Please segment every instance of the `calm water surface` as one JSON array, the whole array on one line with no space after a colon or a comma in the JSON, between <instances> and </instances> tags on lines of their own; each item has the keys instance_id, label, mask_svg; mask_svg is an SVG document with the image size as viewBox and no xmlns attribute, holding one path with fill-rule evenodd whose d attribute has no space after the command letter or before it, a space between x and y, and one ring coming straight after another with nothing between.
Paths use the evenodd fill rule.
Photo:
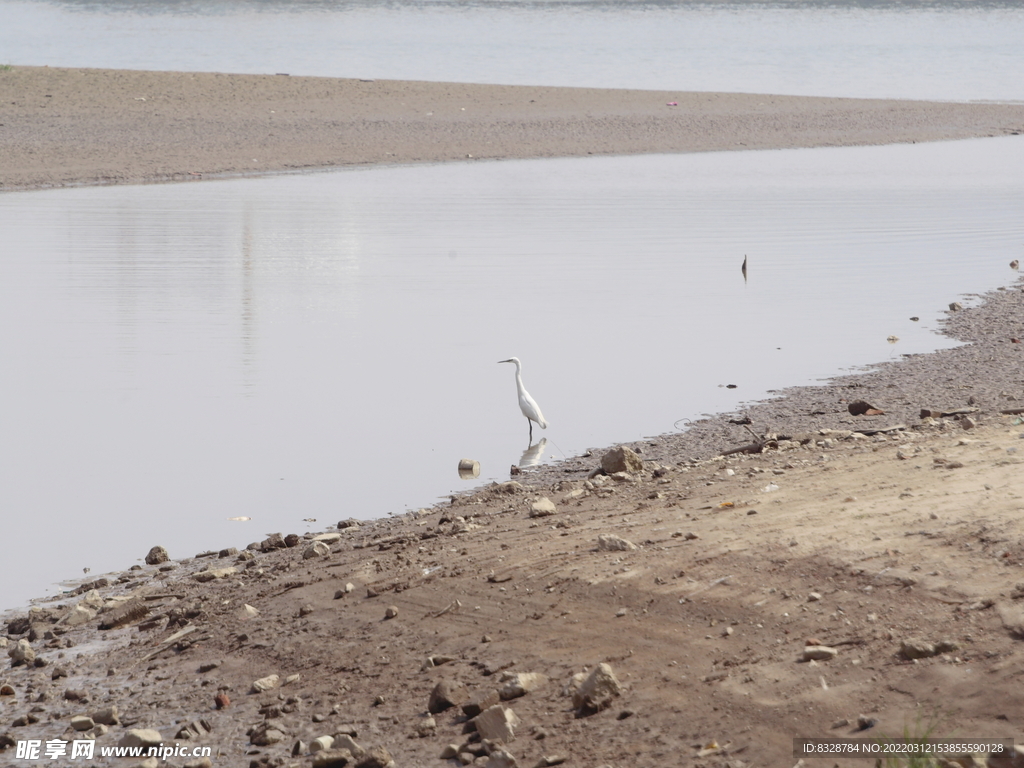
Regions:
<instances>
[{"instance_id":1,"label":"calm water surface","mask_svg":"<svg viewBox=\"0 0 1024 768\"><path fill-rule=\"evenodd\" d=\"M930 330L950 300L1009 282L1024 239L1024 140L1011 138L896 147L530 161L391 168L175 185L44 191L0 195L0 394L5 402L0 437L0 503L4 511L5 554L0 560L0 608L48 591L56 578L126 567L160 543L175 557L261 539L268 533L321 529L349 516L368 518L404 511L468 486L455 474L459 458L480 460L483 480L503 477L527 448L527 425L517 409L512 367L495 363L515 354L523 360L525 381L550 423L542 460L671 430L677 420L725 410L777 387L815 380L854 366L947 344ZM751 263L748 283L738 269L745 253Z\"/></svg>"},{"instance_id":2,"label":"calm water surface","mask_svg":"<svg viewBox=\"0 0 1024 768\"><path fill-rule=\"evenodd\" d=\"M496 83L959 100L1024 100L1024 5L1017 1L829 2L814 0L776 2L625 2L621 0L508 0L504 2L292 0L0 0L0 64L40 65L195 71L215 71Z\"/></svg>"}]
</instances>

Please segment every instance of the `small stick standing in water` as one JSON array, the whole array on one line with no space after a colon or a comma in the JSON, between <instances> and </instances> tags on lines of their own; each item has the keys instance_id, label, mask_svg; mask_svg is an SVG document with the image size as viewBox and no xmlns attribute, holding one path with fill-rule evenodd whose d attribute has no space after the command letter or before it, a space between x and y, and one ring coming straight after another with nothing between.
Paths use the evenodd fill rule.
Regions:
<instances>
[{"instance_id":1,"label":"small stick standing in water","mask_svg":"<svg viewBox=\"0 0 1024 768\"><path fill-rule=\"evenodd\" d=\"M741 269L745 283L747 282L747 255L745 254Z\"/></svg>"}]
</instances>

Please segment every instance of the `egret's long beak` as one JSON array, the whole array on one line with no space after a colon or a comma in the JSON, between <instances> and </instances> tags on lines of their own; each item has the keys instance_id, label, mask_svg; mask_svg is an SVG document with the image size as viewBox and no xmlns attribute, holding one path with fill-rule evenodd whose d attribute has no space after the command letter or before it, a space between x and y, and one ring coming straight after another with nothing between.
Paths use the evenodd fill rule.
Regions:
<instances>
[{"instance_id":1,"label":"egret's long beak","mask_svg":"<svg viewBox=\"0 0 1024 768\"><path fill-rule=\"evenodd\" d=\"M510 360L506 360L498 361L499 364L504 363L510 363L513 361L509 359Z\"/></svg>"}]
</instances>

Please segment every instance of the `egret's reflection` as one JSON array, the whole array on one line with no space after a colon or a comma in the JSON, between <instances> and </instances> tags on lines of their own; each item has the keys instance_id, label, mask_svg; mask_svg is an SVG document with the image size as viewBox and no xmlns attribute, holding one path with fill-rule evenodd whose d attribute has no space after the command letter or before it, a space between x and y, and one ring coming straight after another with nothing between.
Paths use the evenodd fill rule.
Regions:
<instances>
[{"instance_id":1,"label":"egret's reflection","mask_svg":"<svg viewBox=\"0 0 1024 768\"><path fill-rule=\"evenodd\" d=\"M518 466L522 468L534 466L540 463L541 458L547 442L547 438L542 438L536 444L532 445L523 453L519 462Z\"/></svg>"}]
</instances>

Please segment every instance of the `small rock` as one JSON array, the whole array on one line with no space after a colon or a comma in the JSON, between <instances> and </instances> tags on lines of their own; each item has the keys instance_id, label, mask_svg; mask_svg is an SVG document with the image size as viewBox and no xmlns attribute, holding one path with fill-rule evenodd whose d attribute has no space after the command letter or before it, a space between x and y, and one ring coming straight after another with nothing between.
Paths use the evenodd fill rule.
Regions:
<instances>
[{"instance_id":1,"label":"small rock","mask_svg":"<svg viewBox=\"0 0 1024 768\"><path fill-rule=\"evenodd\" d=\"M192 740L204 736L212 731L212 727L210 723L203 719L192 721L186 725L182 726L178 731L175 738L183 740Z\"/></svg>"},{"instance_id":2,"label":"small rock","mask_svg":"<svg viewBox=\"0 0 1024 768\"><path fill-rule=\"evenodd\" d=\"M345 734L339 733L334 735L334 741L333 748L338 749L346 749L352 754L354 759L358 759L365 754L366 750L356 742L350 734Z\"/></svg>"},{"instance_id":3,"label":"small rock","mask_svg":"<svg viewBox=\"0 0 1024 768\"><path fill-rule=\"evenodd\" d=\"M436 714L452 707L458 706L468 698L466 689L459 682L443 680L436 684L430 695L428 702L428 713Z\"/></svg>"},{"instance_id":4,"label":"small rock","mask_svg":"<svg viewBox=\"0 0 1024 768\"><path fill-rule=\"evenodd\" d=\"M619 446L605 453L601 460L601 467L604 472L609 475L619 472L641 472L643 469L643 460L631 449L624 446Z\"/></svg>"},{"instance_id":5,"label":"small rock","mask_svg":"<svg viewBox=\"0 0 1024 768\"><path fill-rule=\"evenodd\" d=\"M838 653L838 649L832 647L820 646L804 646L802 658L804 662L813 660L817 661L832 660Z\"/></svg>"},{"instance_id":6,"label":"small rock","mask_svg":"<svg viewBox=\"0 0 1024 768\"><path fill-rule=\"evenodd\" d=\"M153 546L145 557L145 562L150 565L158 565L169 561L169 555L166 549L161 546Z\"/></svg>"},{"instance_id":7,"label":"small rock","mask_svg":"<svg viewBox=\"0 0 1024 768\"><path fill-rule=\"evenodd\" d=\"M254 730L250 736L251 743L258 746L269 746L280 742L285 739L285 733L272 721L265 721Z\"/></svg>"},{"instance_id":8,"label":"small rock","mask_svg":"<svg viewBox=\"0 0 1024 768\"><path fill-rule=\"evenodd\" d=\"M547 683L548 679L546 675L539 673L518 673L509 676L499 691L500 700L509 700L523 696Z\"/></svg>"},{"instance_id":9,"label":"small rock","mask_svg":"<svg viewBox=\"0 0 1024 768\"><path fill-rule=\"evenodd\" d=\"M118 747L151 747L160 746L163 739L159 731L152 729L131 729L122 737L118 743Z\"/></svg>"},{"instance_id":10,"label":"small rock","mask_svg":"<svg viewBox=\"0 0 1024 768\"><path fill-rule=\"evenodd\" d=\"M502 705L498 704L487 709L474 719L477 730L481 738L506 744L511 743L515 738L515 728L521 723L513 710Z\"/></svg>"},{"instance_id":11,"label":"small rock","mask_svg":"<svg viewBox=\"0 0 1024 768\"><path fill-rule=\"evenodd\" d=\"M352 762L352 754L346 749L330 749L318 752L314 755L312 763L312 768L343 768Z\"/></svg>"},{"instance_id":12,"label":"small rock","mask_svg":"<svg viewBox=\"0 0 1024 768\"><path fill-rule=\"evenodd\" d=\"M451 759L456 757L459 752L459 746L456 744L448 744L442 751L442 752L439 756L440 759Z\"/></svg>"},{"instance_id":13,"label":"small rock","mask_svg":"<svg viewBox=\"0 0 1024 768\"><path fill-rule=\"evenodd\" d=\"M219 692L215 697L215 705L217 709L224 709L230 705L230 699L227 694L223 692Z\"/></svg>"},{"instance_id":14,"label":"small rock","mask_svg":"<svg viewBox=\"0 0 1024 768\"><path fill-rule=\"evenodd\" d=\"M314 606L310 603L306 603L301 606L299 610L299 616L304 617L314 612L315 610Z\"/></svg>"},{"instance_id":15,"label":"small rock","mask_svg":"<svg viewBox=\"0 0 1024 768\"><path fill-rule=\"evenodd\" d=\"M814 602L822 600L822 594L815 592L810 592L807 597L807 602Z\"/></svg>"},{"instance_id":16,"label":"small rock","mask_svg":"<svg viewBox=\"0 0 1024 768\"><path fill-rule=\"evenodd\" d=\"M909 638L902 641L900 648L899 655L904 658L909 660L927 658L937 655L937 651L933 644L920 638Z\"/></svg>"},{"instance_id":17,"label":"small rock","mask_svg":"<svg viewBox=\"0 0 1024 768\"><path fill-rule=\"evenodd\" d=\"M274 533L257 545L261 552L268 552L277 549L287 548L287 544L283 536L279 533Z\"/></svg>"},{"instance_id":18,"label":"small rock","mask_svg":"<svg viewBox=\"0 0 1024 768\"><path fill-rule=\"evenodd\" d=\"M494 689L490 689L479 693L474 697L461 705L461 709L466 716L471 718L476 716L486 709L499 703L501 699L498 691Z\"/></svg>"},{"instance_id":19,"label":"small rock","mask_svg":"<svg viewBox=\"0 0 1024 768\"><path fill-rule=\"evenodd\" d=\"M949 304L949 311L959 311L963 309L962 305L958 302L953 302Z\"/></svg>"},{"instance_id":20,"label":"small rock","mask_svg":"<svg viewBox=\"0 0 1024 768\"><path fill-rule=\"evenodd\" d=\"M537 501L532 503L529 515L530 518L546 517L555 514L556 510L555 504L548 497L543 497Z\"/></svg>"},{"instance_id":21,"label":"small rock","mask_svg":"<svg viewBox=\"0 0 1024 768\"><path fill-rule=\"evenodd\" d=\"M118 707L115 705L97 710L92 713L91 717L95 723L111 726L120 724Z\"/></svg>"},{"instance_id":22,"label":"small rock","mask_svg":"<svg viewBox=\"0 0 1024 768\"><path fill-rule=\"evenodd\" d=\"M251 689L253 693L260 693L278 687L280 679L278 674L273 674L266 677L254 681Z\"/></svg>"},{"instance_id":23,"label":"small rock","mask_svg":"<svg viewBox=\"0 0 1024 768\"><path fill-rule=\"evenodd\" d=\"M71 727L76 731L85 731L93 728L95 724L91 717L84 715L79 715L71 718L70 723Z\"/></svg>"},{"instance_id":24,"label":"small rock","mask_svg":"<svg viewBox=\"0 0 1024 768\"><path fill-rule=\"evenodd\" d=\"M387 768L395 765L393 759L388 750L381 746L374 746L366 751L356 762L354 768Z\"/></svg>"},{"instance_id":25,"label":"small rock","mask_svg":"<svg viewBox=\"0 0 1024 768\"><path fill-rule=\"evenodd\" d=\"M635 544L614 534L604 534L599 535L597 545L599 550L608 551L628 551L640 549Z\"/></svg>"},{"instance_id":26,"label":"small rock","mask_svg":"<svg viewBox=\"0 0 1024 768\"><path fill-rule=\"evenodd\" d=\"M227 568L211 569L195 573L191 577L198 582L204 583L225 578L238 573L238 569L234 567L225 567Z\"/></svg>"},{"instance_id":27,"label":"small rock","mask_svg":"<svg viewBox=\"0 0 1024 768\"><path fill-rule=\"evenodd\" d=\"M96 609L80 603L76 605L61 619L60 624L68 627L79 626L88 623L97 616L98 612Z\"/></svg>"},{"instance_id":28,"label":"small rock","mask_svg":"<svg viewBox=\"0 0 1024 768\"><path fill-rule=\"evenodd\" d=\"M610 665L601 662L590 674L573 694L573 706L583 714L590 714L598 712L610 705L613 699L621 694L621 687Z\"/></svg>"},{"instance_id":29,"label":"small rock","mask_svg":"<svg viewBox=\"0 0 1024 768\"><path fill-rule=\"evenodd\" d=\"M503 748L499 748L492 752L485 764L485 768L515 768L518 764L515 758Z\"/></svg>"},{"instance_id":30,"label":"small rock","mask_svg":"<svg viewBox=\"0 0 1024 768\"><path fill-rule=\"evenodd\" d=\"M390 606L388 606L385 612L385 619L392 619L398 616L398 608L393 605Z\"/></svg>"},{"instance_id":31,"label":"small rock","mask_svg":"<svg viewBox=\"0 0 1024 768\"><path fill-rule=\"evenodd\" d=\"M330 555L331 551L327 543L323 541L315 541L303 551L302 559L310 559L324 557Z\"/></svg>"},{"instance_id":32,"label":"small rock","mask_svg":"<svg viewBox=\"0 0 1024 768\"><path fill-rule=\"evenodd\" d=\"M431 715L419 721L416 725L416 730L419 737L424 738L434 735L437 726L436 721Z\"/></svg>"},{"instance_id":33,"label":"small rock","mask_svg":"<svg viewBox=\"0 0 1024 768\"><path fill-rule=\"evenodd\" d=\"M861 715L857 719L857 730L861 731L870 729L877 724L877 719Z\"/></svg>"},{"instance_id":34,"label":"small rock","mask_svg":"<svg viewBox=\"0 0 1024 768\"><path fill-rule=\"evenodd\" d=\"M21 638L8 650L8 654L11 659L12 666L17 666L23 664L28 665L33 664L36 658L36 654L30 643L26 638Z\"/></svg>"},{"instance_id":35,"label":"small rock","mask_svg":"<svg viewBox=\"0 0 1024 768\"><path fill-rule=\"evenodd\" d=\"M850 414L855 416L866 415L884 415L884 411L862 400L850 402L847 407Z\"/></svg>"}]
</instances>

